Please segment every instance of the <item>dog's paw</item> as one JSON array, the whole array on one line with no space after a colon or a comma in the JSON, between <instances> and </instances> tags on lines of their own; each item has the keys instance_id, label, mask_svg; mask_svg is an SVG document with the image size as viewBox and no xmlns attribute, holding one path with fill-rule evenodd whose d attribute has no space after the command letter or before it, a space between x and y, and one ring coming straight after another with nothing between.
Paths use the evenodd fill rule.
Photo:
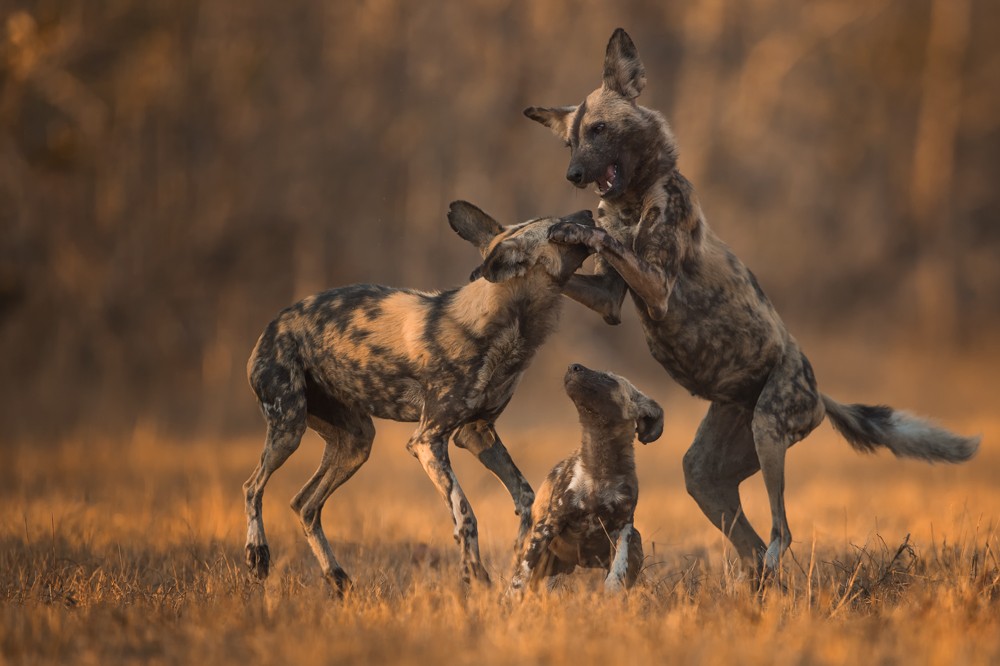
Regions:
<instances>
[{"instance_id":1,"label":"dog's paw","mask_svg":"<svg viewBox=\"0 0 1000 666\"><path fill-rule=\"evenodd\" d=\"M614 576L608 576L604 583L604 593L610 595L619 595L625 592L626 586L624 582L620 577Z\"/></svg>"},{"instance_id":2,"label":"dog's paw","mask_svg":"<svg viewBox=\"0 0 1000 666\"><path fill-rule=\"evenodd\" d=\"M343 569L337 567L330 573L324 576L330 588L331 592L335 597L340 598L353 586L352 581Z\"/></svg>"},{"instance_id":3,"label":"dog's paw","mask_svg":"<svg viewBox=\"0 0 1000 666\"><path fill-rule=\"evenodd\" d=\"M595 240L595 229L587 227L571 222L559 222L550 227L548 236L551 241L562 244L575 245L584 245L594 250Z\"/></svg>"},{"instance_id":4,"label":"dog's paw","mask_svg":"<svg viewBox=\"0 0 1000 666\"><path fill-rule=\"evenodd\" d=\"M246 559L247 565L252 575L258 580L264 581L267 577L269 572L270 557L269 548L267 545L248 545L246 547Z\"/></svg>"},{"instance_id":5,"label":"dog's paw","mask_svg":"<svg viewBox=\"0 0 1000 666\"><path fill-rule=\"evenodd\" d=\"M781 543L779 539L775 539L768 547L764 555L763 561L763 565L766 570L770 572L777 572L780 562L780 558L782 551Z\"/></svg>"},{"instance_id":6,"label":"dog's paw","mask_svg":"<svg viewBox=\"0 0 1000 666\"><path fill-rule=\"evenodd\" d=\"M492 584L489 574L481 564L470 562L463 565L462 576L464 586L480 585L488 587Z\"/></svg>"},{"instance_id":7,"label":"dog's paw","mask_svg":"<svg viewBox=\"0 0 1000 666\"><path fill-rule=\"evenodd\" d=\"M525 596L525 582L517 576L515 576L506 588L504 592L504 598L511 602L519 602L523 600Z\"/></svg>"}]
</instances>

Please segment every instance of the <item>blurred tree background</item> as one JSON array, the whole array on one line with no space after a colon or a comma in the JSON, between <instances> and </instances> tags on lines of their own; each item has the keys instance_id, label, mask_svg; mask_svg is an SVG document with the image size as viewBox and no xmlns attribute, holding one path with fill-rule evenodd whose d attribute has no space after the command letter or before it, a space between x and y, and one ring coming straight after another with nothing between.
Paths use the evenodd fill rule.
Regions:
<instances>
[{"instance_id":1,"label":"blurred tree background","mask_svg":"<svg viewBox=\"0 0 1000 666\"><path fill-rule=\"evenodd\" d=\"M978 353L991 346L1000 318L1000 5L992 0L717 0L607 2L480 0L467 2L259 0L0 0L0 414L8 437L56 435L83 427L114 431L147 420L171 429L229 432L260 427L244 374L244 362L261 328L285 304L327 286L368 281L433 289L462 284L478 257L445 223L448 201L464 197L508 223L538 215L596 207L596 195L575 191L564 179L567 154L547 132L520 115L525 106L576 103L599 84L605 43L615 26L625 26L638 45L650 78L641 102L667 114L681 143L681 169L696 185L711 225L752 268L800 340L913 346L931 353ZM598 349L617 371L642 374L651 364L631 321L615 330L569 303L554 344L584 361Z\"/></svg>"}]
</instances>

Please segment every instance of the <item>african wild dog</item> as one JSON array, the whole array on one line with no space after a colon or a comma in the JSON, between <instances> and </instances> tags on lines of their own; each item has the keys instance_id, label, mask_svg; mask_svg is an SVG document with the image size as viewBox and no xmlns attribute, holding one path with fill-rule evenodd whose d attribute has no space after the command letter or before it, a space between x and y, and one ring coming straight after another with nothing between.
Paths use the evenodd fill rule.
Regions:
<instances>
[{"instance_id":1,"label":"african wild dog","mask_svg":"<svg viewBox=\"0 0 1000 666\"><path fill-rule=\"evenodd\" d=\"M327 442L320 466L291 502L326 579L340 593L350 581L334 556L321 526L321 509L333 491L351 477L368 457L375 432L372 417L420 423L407 445L447 503L454 523L454 537L461 547L463 580L490 580L480 561L476 518L449 464L448 437L474 455L507 486L521 519L521 538L527 533L534 494L496 434L493 424L510 400L517 382L534 354L557 323L562 286L589 254L584 247L548 242L548 229L560 220L593 225L589 210L563 218L541 218L505 228L470 203L454 202L448 214L449 223L461 237L479 247L484 260L476 280L457 290L429 293L371 285L348 286L311 296L282 311L264 330L248 361L248 376L267 422L267 436L260 463L244 485L248 524L247 565L259 579L267 577L270 557L261 515L262 494L269 477L295 451L308 424Z\"/></svg>"},{"instance_id":2,"label":"african wild dog","mask_svg":"<svg viewBox=\"0 0 1000 666\"><path fill-rule=\"evenodd\" d=\"M774 571L791 540L783 502L785 450L816 428L824 417L860 452L883 446L899 456L954 462L967 460L977 451L979 439L960 437L903 412L885 406L843 405L818 392L812 368L751 273L707 225L693 187L677 169L678 149L664 116L635 103L646 82L645 70L630 36L618 28L607 45L602 85L577 106L525 109L525 115L547 126L571 148L567 178L579 188L595 182L600 198L597 229L568 224L555 226L549 236L560 242L585 244L599 255L594 275L574 275L564 293L603 315L608 323L617 323L626 290L631 292L651 354L681 386L713 403L683 461L687 488L709 519L728 536L741 556L767 571ZM738 484L761 469L773 516L769 545L763 542L742 512Z\"/></svg>"},{"instance_id":3,"label":"african wild dog","mask_svg":"<svg viewBox=\"0 0 1000 666\"><path fill-rule=\"evenodd\" d=\"M633 524L638 492L633 446L635 437L645 444L658 439L663 429L663 412L658 404L637 390L628 380L613 374L595 371L573 363L564 376L565 390L577 407L583 431L581 447L553 468L539 490L531 512L532 524L531 535L517 554L511 589L517 591L527 586L535 587L543 579L572 572L576 566L606 569L605 589L612 592L631 587L638 576L643 559L641 537Z\"/></svg>"}]
</instances>

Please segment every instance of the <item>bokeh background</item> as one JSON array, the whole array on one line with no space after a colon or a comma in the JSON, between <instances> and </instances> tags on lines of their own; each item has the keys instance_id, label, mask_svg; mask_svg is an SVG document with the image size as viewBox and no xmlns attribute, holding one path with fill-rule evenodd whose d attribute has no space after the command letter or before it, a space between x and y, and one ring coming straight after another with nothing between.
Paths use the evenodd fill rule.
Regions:
<instances>
[{"instance_id":1,"label":"bokeh background","mask_svg":"<svg viewBox=\"0 0 1000 666\"><path fill-rule=\"evenodd\" d=\"M712 227L754 271L815 364L822 388L842 399L886 401L943 415L996 410L1000 309L1000 6L995 0L718 0L597 2L488 0L465 2L192 0L0 1L0 414L5 440L52 440L83 431L237 434L262 430L245 377L245 360L262 327L286 304L326 287L369 281L436 290L462 284L479 257L446 226L445 213L451 199L467 198L505 222L596 207L596 195L574 189L563 179L568 154L547 131L520 115L525 106L576 103L599 84L605 44L615 26L628 29L645 61L649 83L640 101L667 114L681 145L680 169L694 182ZM561 394L561 370L571 359L626 374L671 409L705 409L678 390L647 354L633 315L616 329L568 301L560 328L540 354L504 420L525 424L558 419L573 427L571 405Z\"/></svg>"}]
</instances>

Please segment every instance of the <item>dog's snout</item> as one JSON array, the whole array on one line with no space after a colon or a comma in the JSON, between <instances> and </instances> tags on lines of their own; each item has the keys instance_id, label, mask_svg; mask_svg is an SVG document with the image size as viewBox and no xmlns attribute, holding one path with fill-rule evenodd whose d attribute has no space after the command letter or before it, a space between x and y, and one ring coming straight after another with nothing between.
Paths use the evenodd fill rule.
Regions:
<instances>
[{"instance_id":1,"label":"dog's snout","mask_svg":"<svg viewBox=\"0 0 1000 666\"><path fill-rule=\"evenodd\" d=\"M567 171L566 176L567 180L568 180L575 185L580 186L584 186L584 171L582 167L578 165L570 165Z\"/></svg>"}]
</instances>

